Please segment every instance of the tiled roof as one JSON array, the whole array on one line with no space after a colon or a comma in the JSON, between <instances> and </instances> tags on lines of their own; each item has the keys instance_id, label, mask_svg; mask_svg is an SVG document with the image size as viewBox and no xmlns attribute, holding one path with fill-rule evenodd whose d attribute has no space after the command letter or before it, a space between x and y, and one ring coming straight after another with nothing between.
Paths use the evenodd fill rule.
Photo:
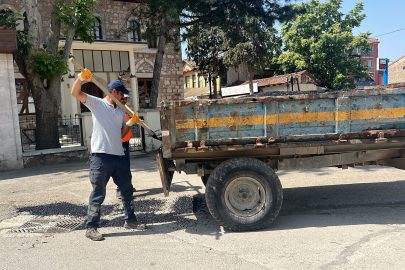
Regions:
<instances>
[{"instance_id":1,"label":"tiled roof","mask_svg":"<svg viewBox=\"0 0 405 270\"><path fill-rule=\"evenodd\" d=\"M394 61L389 63L389 67L390 66L396 63L405 57L405 55L401 57Z\"/></svg>"},{"instance_id":2,"label":"tiled roof","mask_svg":"<svg viewBox=\"0 0 405 270\"><path fill-rule=\"evenodd\" d=\"M261 87L273 85L286 84L287 82L287 76L296 75L300 75L304 74L306 75L315 81L317 80L313 77L313 75L308 72L304 70L305 71L302 71L295 73L280 75L263 79L253 80L253 83L257 83L259 88L260 87ZM242 84L248 84L249 82L247 81Z\"/></svg>"},{"instance_id":3,"label":"tiled roof","mask_svg":"<svg viewBox=\"0 0 405 270\"><path fill-rule=\"evenodd\" d=\"M196 62L192 60L187 59L183 59L183 67L185 64L192 68L197 68Z\"/></svg>"}]
</instances>

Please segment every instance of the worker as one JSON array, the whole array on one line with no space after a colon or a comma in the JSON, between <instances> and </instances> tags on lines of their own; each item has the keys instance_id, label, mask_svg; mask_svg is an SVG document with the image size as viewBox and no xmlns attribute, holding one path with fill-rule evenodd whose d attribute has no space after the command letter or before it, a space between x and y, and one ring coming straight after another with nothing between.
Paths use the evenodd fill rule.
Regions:
<instances>
[{"instance_id":1,"label":"worker","mask_svg":"<svg viewBox=\"0 0 405 270\"><path fill-rule=\"evenodd\" d=\"M106 196L106 186L111 176L120 190L122 195L122 199L125 215L125 222L124 227L128 229L146 229L146 225L137 221L134 211L132 193L133 195L132 176L129 167L128 161L124 153L121 140L128 132L131 126L139 122L139 117L135 114L130 120L126 121L125 112L108 95L102 99L85 93L81 91L81 87L84 80L91 81L93 74L86 69L78 75L78 78L73 85L71 92L72 95L86 106L92 112L93 130L91 140L91 151L92 155L91 159L89 176L93 189L90 195L87 215L86 228L86 237L94 241L99 241L104 240L104 236L97 231L100 220L100 208ZM108 86L108 90L119 102L124 96L124 94L129 94L122 81L118 80L112 80Z\"/></svg>"}]
</instances>

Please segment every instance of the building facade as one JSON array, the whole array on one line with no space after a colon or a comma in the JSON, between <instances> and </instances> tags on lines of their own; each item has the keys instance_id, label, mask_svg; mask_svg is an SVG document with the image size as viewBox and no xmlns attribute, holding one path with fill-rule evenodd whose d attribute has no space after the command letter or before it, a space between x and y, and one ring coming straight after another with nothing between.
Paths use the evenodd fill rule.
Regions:
<instances>
[{"instance_id":1,"label":"building facade","mask_svg":"<svg viewBox=\"0 0 405 270\"><path fill-rule=\"evenodd\" d=\"M389 84L396 83L400 83L405 82L405 56L402 56L402 57L393 62L390 63L388 69L388 82Z\"/></svg>"},{"instance_id":2,"label":"building facade","mask_svg":"<svg viewBox=\"0 0 405 270\"><path fill-rule=\"evenodd\" d=\"M295 73L280 75L262 79L254 80L253 79L253 83L257 83L258 88L258 92L262 92L279 91L283 92L287 91L306 91L317 90L322 89L316 85L316 78L310 73L304 70L299 72ZM248 82L243 83L248 85Z\"/></svg>"},{"instance_id":3,"label":"building facade","mask_svg":"<svg viewBox=\"0 0 405 270\"><path fill-rule=\"evenodd\" d=\"M369 39L370 47L371 51L367 53L363 52L361 52L358 48L354 50L356 51L354 52L361 56L362 63L366 66L367 66L370 76L370 78L374 81L376 85L382 85L384 81L383 80L383 75L382 71L378 71L378 62L379 54L378 45L380 42L376 39L371 38Z\"/></svg>"},{"instance_id":4,"label":"building facade","mask_svg":"<svg viewBox=\"0 0 405 270\"><path fill-rule=\"evenodd\" d=\"M131 10L136 7L138 1L122 1L100 0L98 5L91 10L97 15L90 30L96 40L91 44L82 42L78 36L72 43L71 53L79 64L93 72L94 77L105 89L111 80L118 79L122 80L132 95L128 104L134 112L141 115L152 111L149 107L155 57L156 57L158 40L149 39L149 40L142 39L142 34L146 29L141 28L140 18L136 18L131 15ZM176 49L180 46L180 40L178 44L166 44L160 79L158 102L180 100L184 99L183 72L181 50ZM71 88L80 71L72 64L68 63L70 71L63 75L61 81L61 105L59 111L60 117L75 117L82 114L89 114L87 108L70 95ZM35 119L35 107L30 88L24 77L19 72L17 66L14 62L14 86L8 89L14 89L17 102L17 113L20 124L28 118ZM39 38L42 46L46 48L48 35L50 30L51 10L53 6L54 0L38 1L38 12L35 16L39 22ZM10 12L16 13L25 18L25 10L21 0L0 0L0 19L5 17ZM83 84L82 91L103 98L103 92L94 84L90 82ZM29 25L26 19L18 26L17 30L22 30ZM85 138L84 143L90 152L89 138ZM58 46L65 45L65 41L62 37ZM158 112L152 122L159 122ZM160 127L160 123L153 123L152 126ZM149 117L145 115L145 123Z\"/></svg>"},{"instance_id":5,"label":"building facade","mask_svg":"<svg viewBox=\"0 0 405 270\"><path fill-rule=\"evenodd\" d=\"M71 53L80 64L94 73L94 78L106 88L110 80L121 78L131 93L132 99L130 106L136 112L148 107L155 58L157 50L157 40L147 40L141 39L141 33L146 29L141 29L138 18L131 17L131 10L138 4L118 1L100 0L98 5L93 10L97 16L92 29L95 39L94 43L90 44L82 42L79 37L73 41ZM178 100L183 99L183 89L181 51L175 49L174 43L166 45L160 81L158 101L165 100ZM70 73L64 74L61 84L62 99L60 115L74 115L83 112L87 109L80 105L70 94L70 90L79 70L70 64ZM16 69L15 76L18 89L20 116L35 115L35 110L29 88L23 76ZM40 23L40 42L46 46L48 34L50 30L50 11L54 1L50 0L38 1L38 19ZM7 10L18 13L24 17L25 11L21 0L2 0L0 4L0 12ZM92 82L83 86L83 91L96 95L103 95ZM60 39L60 46L64 46L64 40ZM25 24L20 24L20 30Z\"/></svg>"}]
</instances>

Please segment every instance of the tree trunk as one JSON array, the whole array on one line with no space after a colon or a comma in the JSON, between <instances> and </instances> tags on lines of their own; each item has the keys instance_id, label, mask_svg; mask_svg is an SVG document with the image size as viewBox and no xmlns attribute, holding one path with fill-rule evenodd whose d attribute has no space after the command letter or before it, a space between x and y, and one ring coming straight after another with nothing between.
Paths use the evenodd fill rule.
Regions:
<instances>
[{"instance_id":1,"label":"tree trunk","mask_svg":"<svg viewBox=\"0 0 405 270\"><path fill-rule=\"evenodd\" d=\"M163 20L159 38L158 47L155 59L154 66L152 84L151 88L150 103L151 108L155 108L157 107L157 103L159 91L159 87L161 70L163 65L163 59L164 53L167 37L167 32L169 28L167 25L168 24L166 20Z\"/></svg>"},{"instance_id":2,"label":"tree trunk","mask_svg":"<svg viewBox=\"0 0 405 270\"><path fill-rule=\"evenodd\" d=\"M58 108L54 107L54 111L48 111L49 104L46 111L36 108L36 149L38 150L42 149L59 148L61 147L59 140L58 123ZM36 102L35 104L48 102L45 95L42 96L45 98L41 98L41 100Z\"/></svg>"},{"instance_id":3,"label":"tree trunk","mask_svg":"<svg viewBox=\"0 0 405 270\"><path fill-rule=\"evenodd\" d=\"M35 83L33 83L35 91L33 94L35 99L36 121L36 150L44 149L55 148L60 148L61 146L59 141L58 120L59 115L58 115L60 104L61 97L60 92L60 81L58 78L54 78L54 79L48 82L48 88L45 88ZM38 78L36 78L35 82L38 82Z\"/></svg>"},{"instance_id":4,"label":"tree trunk","mask_svg":"<svg viewBox=\"0 0 405 270\"><path fill-rule=\"evenodd\" d=\"M252 66L250 62L248 62L247 65L248 65L248 69L249 83L250 94L253 95L254 91L253 93L253 81Z\"/></svg>"},{"instance_id":5,"label":"tree trunk","mask_svg":"<svg viewBox=\"0 0 405 270\"><path fill-rule=\"evenodd\" d=\"M213 85L214 99L218 99L217 88L217 77L214 77L213 80Z\"/></svg>"}]
</instances>

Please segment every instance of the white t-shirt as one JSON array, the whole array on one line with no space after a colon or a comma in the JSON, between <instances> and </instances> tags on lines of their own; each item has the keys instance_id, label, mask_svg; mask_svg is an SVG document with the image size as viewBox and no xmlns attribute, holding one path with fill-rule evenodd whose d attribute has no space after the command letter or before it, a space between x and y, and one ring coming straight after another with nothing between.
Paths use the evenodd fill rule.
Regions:
<instances>
[{"instance_id":1,"label":"white t-shirt","mask_svg":"<svg viewBox=\"0 0 405 270\"><path fill-rule=\"evenodd\" d=\"M118 106L114 107L114 105L109 103L105 98L101 99L87 94L87 99L84 105L91 111L92 115L93 127L91 141L91 153L102 153L121 156L124 155L121 139L121 130L126 124L125 112Z\"/></svg>"}]
</instances>

